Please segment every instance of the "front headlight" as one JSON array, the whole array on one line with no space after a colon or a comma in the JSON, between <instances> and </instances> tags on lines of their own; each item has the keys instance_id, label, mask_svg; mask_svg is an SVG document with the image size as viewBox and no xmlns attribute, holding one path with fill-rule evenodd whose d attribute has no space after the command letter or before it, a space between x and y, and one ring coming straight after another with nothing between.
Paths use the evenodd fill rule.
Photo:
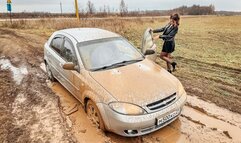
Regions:
<instances>
[{"instance_id":1,"label":"front headlight","mask_svg":"<svg viewBox=\"0 0 241 143\"><path fill-rule=\"evenodd\" d=\"M186 94L186 93L183 86L179 80L178 87L178 95L180 96L184 94Z\"/></svg>"},{"instance_id":2,"label":"front headlight","mask_svg":"<svg viewBox=\"0 0 241 143\"><path fill-rule=\"evenodd\" d=\"M142 115L146 113L146 111L140 107L136 105L128 103L120 102L113 102L109 104L109 107L116 112L121 113L119 114L130 115Z\"/></svg>"}]
</instances>

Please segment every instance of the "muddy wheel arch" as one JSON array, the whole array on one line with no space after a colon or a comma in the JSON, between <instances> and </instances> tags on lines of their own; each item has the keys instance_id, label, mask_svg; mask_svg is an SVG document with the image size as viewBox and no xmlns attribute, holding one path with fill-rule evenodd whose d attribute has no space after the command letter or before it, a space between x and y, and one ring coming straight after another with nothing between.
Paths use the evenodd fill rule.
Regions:
<instances>
[{"instance_id":1,"label":"muddy wheel arch","mask_svg":"<svg viewBox=\"0 0 241 143\"><path fill-rule=\"evenodd\" d=\"M82 98L82 102L84 105L85 106L88 100L91 100L96 103L100 102L100 100L97 96L96 98L96 94L95 94L91 91L87 90L89 91L84 91L83 94Z\"/></svg>"},{"instance_id":2,"label":"muddy wheel arch","mask_svg":"<svg viewBox=\"0 0 241 143\"><path fill-rule=\"evenodd\" d=\"M98 109L101 116L102 120L105 120L102 118L106 118L106 116L102 114L105 114L105 112L103 109L101 113L100 110L102 110L98 107L102 105L97 104L102 102L100 100L97 96L98 95L90 91L85 91L83 94L83 96L82 101L85 112L87 111L86 108L87 108L87 104L89 100L93 101L96 105L96 106ZM109 124L105 122L103 122L104 126L104 130L102 131L107 131L109 128Z\"/></svg>"}]
</instances>

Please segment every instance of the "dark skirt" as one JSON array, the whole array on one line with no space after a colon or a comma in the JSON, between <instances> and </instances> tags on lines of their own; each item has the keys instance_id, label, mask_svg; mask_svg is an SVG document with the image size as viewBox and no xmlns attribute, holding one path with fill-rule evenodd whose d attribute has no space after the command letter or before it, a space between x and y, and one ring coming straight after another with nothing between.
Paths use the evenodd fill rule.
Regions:
<instances>
[{"instance_id":1,"label":"dark skirt","mask_svg":"<svg viewBox=\"0 0 241 143\"><path fill-rule=\"evenodd\" d=\"M175 42L173 41L164 41L163 48L162 47L162 52L171 53L175 50Z\"/></svg>"}]
</instances>

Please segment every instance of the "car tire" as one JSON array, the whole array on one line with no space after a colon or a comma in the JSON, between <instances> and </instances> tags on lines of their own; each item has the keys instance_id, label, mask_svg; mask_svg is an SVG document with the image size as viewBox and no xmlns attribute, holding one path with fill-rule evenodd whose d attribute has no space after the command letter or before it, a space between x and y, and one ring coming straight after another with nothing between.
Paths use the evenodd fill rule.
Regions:
<instances>
[{"instance_id":1,"label":"car tire","mask_svg":"<svg viewBox=\"0 0 241 143\"><path fill-rule=\"evenodd\" d=\"M96 105L92 100L88 100L86 107L86 112L88 117L91 121L97 128L103 130L101 131L105 131L105 128L103 120L97 106Z\"/></svg>"},{"instance_id":2,"label":"car tire","mask_svg":"<svg viewBox=\"0 0 241 143\"><path fill-rule=\"evenodd\" d=\"M55 82L56 80L52 73L52 72L48 64L46 63L45 62L46 68L46 70L48 78L50 81Z\"/></svg>"}]
</instances>

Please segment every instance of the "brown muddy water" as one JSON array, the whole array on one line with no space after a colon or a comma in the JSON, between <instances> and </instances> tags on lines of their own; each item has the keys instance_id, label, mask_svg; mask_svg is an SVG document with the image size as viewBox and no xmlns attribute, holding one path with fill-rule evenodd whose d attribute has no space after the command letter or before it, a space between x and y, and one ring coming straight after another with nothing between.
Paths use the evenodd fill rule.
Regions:
<instances>
[{"instance_id":1,"label":"brown muddy water","mask_svg":"<svg viewBox=\"0 0 241 143\"><path fill-rule=\"evenodd\" d=\"M194 96L188 96L187 105L185 105L182 113L180 117L175 121L169 125L155 132L143 136L131 138L122 137L113 133L104 133L93 126L85 113L83 108L79 102L60 84L57 82L52 83L48 83L49 87L53 90L55 94L59 96L62 110L65 114L69 120L67 122L72 132L79 142L115 142L119 143L126 142L160 142L171 143L196 142L194 143L203 142L215 143L219 142L236 143L240 143L241 141L240 134L241 136L241 115L219 107L214 104L201 100Z\"/></svg>"}]
</instances>

